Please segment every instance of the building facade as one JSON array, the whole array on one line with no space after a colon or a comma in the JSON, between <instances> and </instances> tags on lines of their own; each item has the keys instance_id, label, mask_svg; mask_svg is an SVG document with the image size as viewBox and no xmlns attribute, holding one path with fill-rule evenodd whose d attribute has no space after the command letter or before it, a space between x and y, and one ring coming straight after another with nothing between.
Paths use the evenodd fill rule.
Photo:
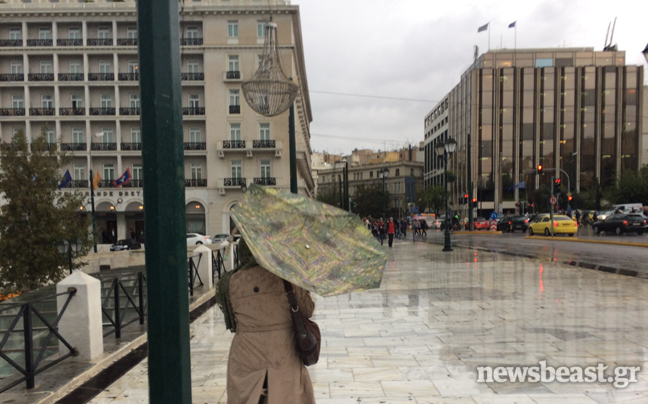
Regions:
<instances>
[{"instance_id":1,"label":"building facade","mask_svg":"<svg viewBox=\"0 0 648 404\"><path fill-rule=\"evenodd\" d=\"M568 186L571 193L592 189L598 183L605 187L613 184L623 172L639 170L644 148L642 136L643 67L625 65L625 51L595 51L591 48L561 48L557 49L495 50L483 54L462 74L460 82L426 115L424 124L425 164L425 186L443 184L443 161L435 156L434 147L449 137L457 140L457 150L449 159L449 169L458 177L449 186L451 193L450 205L467 215L467 205L458 205L459 197L471 191L478 202L476 209L481 213L515 211L517 202L526 201L527 192L550 182L552 177L561 178L563 187ZM537 165L545 167L542 175L535 175ZM472 166L468 172L468 158Z\"/></svg>"},{"instance_id":2,"label":"building facade","mask_svg":"<svg viewBox=\"0 0 648 404\"><path fill-rule=\"evenodd\" d=\"M142 144L139 112L141 95L139 86L138 39L135 1L110 2L102 0L83 2L67 0L26 2L10 0L0 5L0 137L2 144L10 142L14 133L23 130L29 140L44 132L52 146L73 156L68 168L73 180L66 192L89 192L89 170L101 175L100 187L95 192L97 227L100 239L128 238L133 230L140 239L144 235ZM298 7L285 0L205 0L181 4L180 23L183 134L185 161L187 231L207 234L230 233L230 210L241 200L241 185L254 183L289 190L288 111L270 119L258 114L244 102L241 86L257 70L265 37L265 24L271 18L277 25L279 55L285 72L299 87L295 113L299 193L310 195L315 191L310 162L310 132L311 112ZM133 180L116 189L112 182L128 169Z\"/></svg>"}]
</instances>

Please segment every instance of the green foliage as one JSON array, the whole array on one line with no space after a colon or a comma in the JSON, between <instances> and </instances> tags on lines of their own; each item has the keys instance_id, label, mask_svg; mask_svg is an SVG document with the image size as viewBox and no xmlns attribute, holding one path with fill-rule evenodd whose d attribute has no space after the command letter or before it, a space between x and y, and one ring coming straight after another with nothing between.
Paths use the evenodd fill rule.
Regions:
<instances>
[{"instance_id":1,"label":"green foliage","mask_svg":"<svg viewBox=\"0 0 648 404\"><path fill-rule=\"evenodd\" d=\"M85 256L93 244L88 229L90 219L79 214L78 209L83 203L83 197L78 194L58 192L57 187L63 176L60 168L69 158L64 155L57 159L57 152L49 149L44 134L33 140L30 146L22 132L15 135L9 145L0 152L0 193L4 194L5 200L0 212L0 286L6 292L37 288L42 285L60 280L68 269L68 255L59 253L58 244L64 240L78 240L83 244L78 256ZM83 265L77 261L76 267Z\"/></svg>"},{"instance_id":2,"label":"green foliage","mask_svg":"<svg viewBox=\"0 0 648 404\"><path fill-rule=\"evenodd\" d=\"M421 199L424 206L422 207L423 209L428 208L433 211L437 216L441 210L445 209L445 200L446 192L444 187L440 185L437 185L432 187L427 187L424 192Z\"/></svg>"},{"instance_id":3,"label":"green foliage","mask_svg":"<svg viewBox=\"0 0 648 404\"><path fill-rule=\"evenodd\" d=\"M386 190L383 194L382 183L375 183L377 184L359 185L353 198L353 199L357 204L357 212L361 217L370 216L374 218L379 218L383 216L383 207L385 210L385 215L389 215L390 210L389 201L389 194Z\"/></svg>"},{"instance_id":4,"label":"green foliage","mask_svg":"<svg viewBox=\"0 0 648 404\"><path fill-rule=\"evenodd\" d=\"M551 189L546 185L541 185L540 188L533 190L529 191L529 200L534 204L534 208L536 213L545 213L550 211L550 207L549 200L551 196Z\"/></svg>"},{"instance_id":5,"label":"green foliage","mask_svg":"<svg viewBox=\"0 0 648 404\"><path fill-rule=\"evenodd\" d=\"M334 206L339 207L339 195L335 194L332 188L328 187L318 189L318 193L316 199L321 202Z\"/></svg>"},{"instance_id":6,"label":"green foliage","mask_svg":"<svg viewBox=\"0 0 648 404\"><path fill-rule=\"evenodd\" d=\"M630 172L622 174L615 186L606 190L605 196L612 204L629 203L634 203L641 202L644 206L648 205L648 166L644 165L641 169L638 174Z\"/></svg>"}]
</instances>

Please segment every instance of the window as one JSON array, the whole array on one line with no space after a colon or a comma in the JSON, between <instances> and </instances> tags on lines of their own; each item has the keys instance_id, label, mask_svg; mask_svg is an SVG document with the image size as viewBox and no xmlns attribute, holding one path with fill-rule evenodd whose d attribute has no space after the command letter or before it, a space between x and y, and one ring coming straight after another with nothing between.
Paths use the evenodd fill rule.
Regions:
<instances>
[{"instance_id":1,"label":"window","mask_svg":"<svg viewBox=\"0 0 648 404\"><path fill-rule=\"evenodd\" d=\"M141 164L133 164L132 169L132 174L133 180L142 180L143 178L143 165Z\"/></svg>"},{"instance_id":2,"label":"window","mask_svg":"<svg viewBox=\"0 0 648 404\"><path fill-rule=\"evenodd\" d=\"M192 163L190 167L191 171L191 179L194 180L201 180L202 178L202 165L198 163Z\"/></svg>"},{"instance_id":3,"label":"window","mask_svg":"<svg viewBox=\"0 0 648 404\"><path fill-rule=\"evenodd\" d=\"M373 178L373 171L370 171L369 174L370 174L370 178Z\"/></svg>"},{"instance_id":4,"label":"window","mask_svg":"<svg viewBox=\"0 0 648 404\"><path fill-rule=\"evenodd\" d=\"M261 174L261 178L269 178L271 177L271 173L270 160L261 160L260 163Z\"/></svg>"},{"instance_id":5,"label":"window","mask_svg":"<svg viewBox=\"0 0 648 404\"><path fill-rule=\"evenodd\" d=\"M47 40L51 39L51 30L48 28L40 28L39 31L39 39L42 40Z\"/></svg>"},{"instance_id":6,"label":"window","mask_svg":"<svg viewBox=\"0 0 648 404\"><path fill-rule=\"evenodd\" d=\"M191 60L187 62L188 73L199 73L199 62L196 60Z\"/></svg>"},{"instance_id":7,"label":"window","mask_svg":"<svg viewBox=\"0 0 648 404\"><path fill-rule=\"evenodd\" d=\"M111 181L114 180L114 165L112 164L104 164L103 167L103 180L107 181Z\"/></svg>"},{"instance_id":8,"label":"window","mask_svg":"<svg viewBox=\"0 0 648 404\"><path fill-rule=\"evenodd\" d=\"M71 39L81 39L81 29L77 27L72 27L74 28L69 28L68 33L68 38Z\"/></svg>"},{"instance_id":9,"label":"window","mask_svg":"<svg viewBox=\"0 0 648 404\"><path fill-rule=\"evenodd\" d=\"M190 142L195 143L200 143L202 142L202 138L201 129L199 128L190 128Z\"/></svg>"},{"instance_id":10,"label":"window","mask_svg":"<svg viewBox=\"0 0 648 404\"><path fill-rule=\"evenodd\" d=\"M50 61L41 61L40 64L40 73L43 74L49 74L53 73L52 64L52 62Z\"/></svg>"},{"instance_id":11,"label":"window","mask_svg":"<svg viewBox=\"0 0 648 404\"><path fill-rule=\"evenodd\" d=\"M231 38L237 38L238 36L238 21L228 21L228 37Z\"/></svg>"},{"instance_id":12,"label":"window","mask_svg":"<svg viewBox=\"0 0 648 404\"><path fill-rule=\"evenodd\" d=\"M73 143L80 144L84 144L85 142L84 136L84 132L82 128L72 128L72 133Z\"/></svg>"},{"instance_id":13,"label":"window","mask_svg":"<svg viewBox=\"0 0 648 404\"><path fill-rule=\"evenodd\" d=\"M99 61L99 72L103 74L106 74L111 73L111 62L108 60L101 60L103 61Z\"/></svg>"},{"instance_id":14,"label":"window","mask_svg":"<svg viewBox=\"0 0 648 404\"><path fill-rule=\"evenodd\" d=\"M400 169L397 168L395 172L395 176L397 177L400 176Z\"/></svg>"},{"instance_id":15,"label":"window","mask_svg":"<svg viewBox=\"0 0 648 404\"><path fill-rule=\"evenodd\" d=\"M22 38L22 33L20 28L11 28L10 31L10 39L13 40L21 40Z\"/></svg>"},{"instance_id":16,"label":"window","mask_svg":"<svg viewBox=\"0 0 648 404\"><path fill-rule=\"evenodd\" d=\"M102 143L107 144L111 144L114 142L113 137L113 129L111 128L103 128L102 127L101 132L103 135L102 139Z\"/></svg>"},{"instance_id":17,"label":"window","mask_svg":"<svg viewBox=\"0 0 648 404\"><path fill-rule=\"evenodd\" d=\"M230 90L229 93L229 105L232 106L239 106L240 104L240 91L238 90Z\"/></svg>"},{"instance_id":18,"label":"window","mask_svg":"<svg viewBox=\"0 0 648 404\"><path fill-rule=\"evenodd\" d=\"M192 108L199 108L200 100L200 99L199 95L195 94L190 94L189 97L189 107Z\"/></svg>"},{"instance_id":19,"label":"window","mask_svg":"<svg viewBox=\"0 0 648 404\"><path fill-rule=\"evenodd\" d=\"M109 27L99 27L98 30L98 38L101 39L110 39L110 31Z\"/></svg>"},{"instance_id":20,"label":"window","mask_svg":"<svg viewBox=\"0 0 648 404\"><path fill-rule=\"evenodd\" d=\"M83 100L82 95L78 94L72 94L71 97L71 102L72 108L83 108Z\"/></svg>"},{"instance_id":21,"label":"window","mask_svg":"<svg viewBox=\"0 0 648 404\"><path fill-rule=\"evenodd\" d=\"M186 38L191 39L197 39L198 37L198 28L194 26L190 27L187 27L186 32Z\"/></svg>"},{"instance_id":22,"label":"window","mask_svg":"<svg viewBox=\"0 0 648 404\"><path fill-rule=\"evenodd\" d=\"M100 96L101 104L101 108L112 108L112 95L108 94L101 94Z\"/></svg>"},{"instance_id":23,"label":"window","mask_svg":"<svg viewBox=\"0 0 648 404\"><path fill-rule=\"evenodd\" d=\"M239 71L239 56L237 55L228 55L228 71Z\"/></svg>"},{"instance_id":24,"label":"window","mask_svg":"<svg viewBox=\"0 0 648 404\"><path fill-rule=\"evenodd\" d=\"M53 108L53 99L52 95L42 95L41 98L42 104L42 108Z\"/></svg>"},{"instance_id":25,"label":"window","mask_svg":"<svg viewBox=\"0 0 648 404\"><path fill-rule=\"evenodd\" d=\"M138 61L136 60L132 60L128 62L128 73L132 74L138 72Z\"/></svg>"},{"instance_id":26,"label":"window","mask_svg":"<svg viewBox=\"0 0 648 404\"><path fill-rule=\"evenodd\" d=\"M82 65L80 61L70 61L69 65L69 69L70 73L74 74L78 74L82 73Z\"/></svg>"},{"instance_id":27,"label":"window","mask_svg":"<svg viewBox=\"0 0 648 404\"><path fill-rule=\"evenodd\" d=\"M23 74L23 66L21 62L11 62L11 74Z\"/></svg>"},{"instance_id":28,"label":"window","mask_svg":"<svg viewBox=\"0 0 648 404\"><path fill-rule=\"evenodd\" d=\"M86 169L84 165L76 164L74 166L74 172L73 177L75 181L85 180L89 177L86 176Z\"/></svg>"},{"instance_id":29,"label":"window","mask_svg":"<svg viewBox=\"0 0 648 404\"><path fill-rule=\"evenodd\" d=\"M270 123L260 123L259 128L259 139L263 141L270 140Z\"/></svg>"},{"instance_id":30,"label":"window","mask_svg":"<svg viewBox=\"0 0 648 404\"><path fill-rule=\"evenodd\" d=\"M553 65L553 60L550 58L537 58L535 62L535 67L537 68L548 67L552 67Z\"/></svg>"},{"instance_id":31,"label":"window","mask_svg":"<svg viewBox=\"0 0 648 404\"><path fill-rule=\"evenodd\" d=\"M231 163L231 170L232 178L241 178L242 172L242 164L241 160L233 160Z\"/></svg>"},{"instance_id":32,"label":"window","mask_svg":"<svg viewBox=\"0 0 648 404\"><path fill-rule=\"evenodd\" d=\"M139 108L140 106L140 101L139 94L130 94L129 96L130 108Z\"/></svg>"},{"instance_id":33,"label":"window","mask_svg":"<svg viewBox=\"0 0 648 404\"><path fill-rule=\"evenodd\" d=\"M131 142L134 143L141 143L141 131L139 127L132 127L130 131L131 133Z\"/></svg>"},{"instance_id":34,"label":"window","mask_svg":"<svg viewBox=\"0 0 648 404\"><path fill-rule=\"evenodd\" d=\"M138 38L138 34L137 27L128 27L127 30L127 38L130 39L136 39Z\"/></svg>"},{"instance_id":35,"label":"window","mask_svg":"<svg viewBox=\"0 0 648 404\"><path fill-rule=\"evenodd\" d=\"M240 141L241 139L241 124L239 123L234 123L230 124L230 140L233 141Z\"/></svg>"},{"instance_id":36,"label":"window","mask_svg":"<svg viewBox=\"0 0 648 404\"><path fill-rule=\"evenodd\" d=\"M54 132L54 130L49 128L45 130L45 134L46 140L48 144L55 144L56 142L56 138Z\"/></svg>"},{"instance_id":37,"label":"window","mask_svg":"<svg viewBox=\"0 0 648 404\"><path fill-rule=\"evenodd\" d=\"M257 37L260 38L264 38L265 36L266 26L266 22L264 21L258 21L257 24Z\"/></svg>"}]
</instances>

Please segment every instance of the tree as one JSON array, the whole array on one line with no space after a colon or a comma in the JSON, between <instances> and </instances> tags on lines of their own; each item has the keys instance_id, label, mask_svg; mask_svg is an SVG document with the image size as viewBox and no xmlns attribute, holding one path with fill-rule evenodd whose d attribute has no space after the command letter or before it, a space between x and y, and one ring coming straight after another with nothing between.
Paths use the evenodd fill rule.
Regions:
<instances>
[{"instance_id":1,"label":"tree","mask_svg":"<svg viewBox=\"0 0 648 404\"><path fill-rule=\"evenodd\" d=\"M61 167L70 158L64 154L57 157L58 153L49 147L43 133L29 145L23 132L18 132L0 154L0 193L4 195L5 201L0 210L0 286L7 292L29 290L61 279L68 268L68 255L59 253L58 244L66 240L78 240L82 247L76 256L85 256L94 242L89 232L89 218L79 214L79 207L83 205L83 196L79 194L58 192L57 187L62 179ZM77 261L76 268L84 264Z\"/></svg>"},{"instance_id":2,"label":"tree","mask_svg":"<svg viewBox=\"0 0 648 404\"><path fill-rule=\"evenodd\" d=\"M606 198L615 204L640 202L648 206L648 166L644 165L638 174L632 172L628 172L621 175L615 186L608 189L606 193Z\"/></svg>"},{"instance_id":3,"label":"tree","mask_svg":"<svg viewBox=\"0 0 648 404\"><path fill-rule=\"evenodd\" d=\"M321 202L334 206L338 207L339 203L339 198L337 198L332 188L328 187L320 188L319 187L316 199Z\"/></svg>"},{"instance_id":4,"label":"tree","mask_svg":"<svg viewBox=\"0 0 648 404\"><path fill-rule=\"evenodd\" d=\"M383 209L388 216L390 210L389 201L389 194L386 190L383 194L382 183L375 183L377 184L363 185L358 186L353 199L357 204L357 212L361 217L368 216L375 218L379 218L383 216Z\"/></svg>"},{"instance_id":5,"label":"tree","mask_svg":"<svg viewBox=\"0 0 648 404\"><path fill-rule=\"evenodd\" d=\"M422 198L425 207L429 208L438 216L440 210L445 209L445 203L446 191L444 187L440 185L437 185L432 187L428 187L425 191Z\"/></svg>"}]
</instances>

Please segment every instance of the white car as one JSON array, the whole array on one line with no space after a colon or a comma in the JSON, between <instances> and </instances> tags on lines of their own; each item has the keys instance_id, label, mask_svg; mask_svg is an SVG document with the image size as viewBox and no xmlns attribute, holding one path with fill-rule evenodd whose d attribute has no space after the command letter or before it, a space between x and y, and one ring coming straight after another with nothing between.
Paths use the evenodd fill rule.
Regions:
<instances>
[{"instance_id":1,"label":"white car","mask_svg":"<svg viewBox=\"0 0 648 404\"><path fill-rule=\"evenodd\" d=\"M187 233L187 246L201 245L206 244L204 245L212 244L212 241L210 237L197 233Z\"/></svg>"},{"instance_id":2,"label":"white car","mask_svg":"<svg viewBox=\"0 0 648 404\"><path fill-rule=\"evenodd\" d=\"M216 234L212 239L213 243L216 244L226 240L231 236L228 234Z\"/></svg>"}]
</instances>

